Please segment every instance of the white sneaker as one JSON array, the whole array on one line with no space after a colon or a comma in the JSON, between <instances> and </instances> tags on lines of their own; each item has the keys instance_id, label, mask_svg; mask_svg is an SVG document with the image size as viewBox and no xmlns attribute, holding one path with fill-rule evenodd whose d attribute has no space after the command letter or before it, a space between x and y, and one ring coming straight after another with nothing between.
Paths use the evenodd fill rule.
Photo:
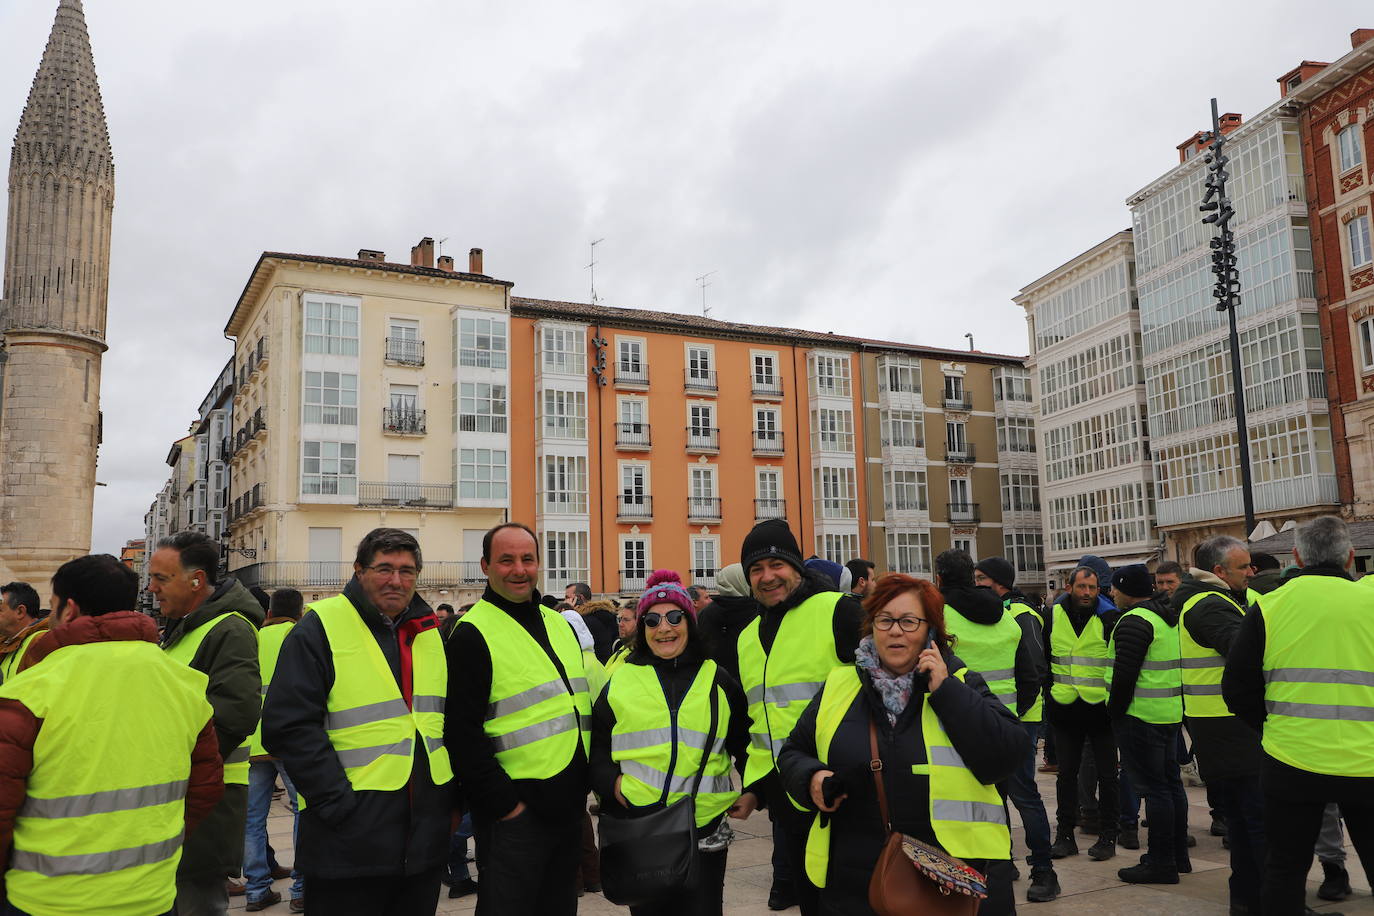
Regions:
<instances>
[{"instance_id":1,"label":"white sneaker","mask_svg":"<svg viewBox=\"0 0 1374 916\"><path fill-rule=\"evenodd\" d=\"M1195 759L1185 764L1181 765L1180 769L1184 786L1204 787L1205 783L1199 774L1198 763Z\"/></svg>"}]
</instances>

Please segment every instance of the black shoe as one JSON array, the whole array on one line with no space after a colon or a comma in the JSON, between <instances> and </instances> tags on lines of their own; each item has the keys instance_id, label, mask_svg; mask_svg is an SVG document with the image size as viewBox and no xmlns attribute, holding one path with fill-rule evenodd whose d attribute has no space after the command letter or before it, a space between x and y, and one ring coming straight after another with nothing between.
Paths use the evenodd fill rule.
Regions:
<instances>
[{"instance_id":1,"label":"black shoe","mask_svg":"<svg viewBox=\"0 0 1374 916\"><path fill-rule=\"evenodd\" d=\"M1179 873L1175 868L1155 865L1151 863L1143 862L1137 865L1120 869L1118 873L1119 879L1124 882L1134 884L1179 884Z\"/></svg>"},{"instance_id":2,"label":"black shoe","mask_svg":"<svg viewBox=\"0 0 1374 916\"><path fill-rule=\"evenodd\" d=\"M592 883L583 885L584 891L591 893L600 893L602 890L602 885L599 883Z\"/></svg>"},{"instance_id":3,"label":"black shoe","mask_svg":"<svg viewBox=\"0 0 1374 916\"><path fill-rule=\"evenodd\" d=\"M1225 836L1222 836L1221 841L1221 845L1223 849L1230 849L1229 837Z\"/></svg>"},{"instance_id":4,"label":"black shoe","mask_svg":"<svg viewBox=\"0 0 1374 916\"><path fill-rule=\"evenodd\" d=\"M1115 856L1116 852L1116 841L1115 837L1103 835L1088 849L1088 856L1095 861L1105 861Z\"/></svg>"},{"instance_id":5,"label":"black shoe","mask_svg":"<svg viewBox=\"0 0 1374 916\"><path fill-rule=\"evenodd\" d=\"M252 912L261 911L282 901L282 895L278 892L269 889L267 893L262 897L255 900L251 899L246 902L245 911Z\"/></svg>"},{"instance_id":6,"label":"black shoe","mask_svg":"<svg viewBox=\"0 0 1374 916\"><path fill-rule=\"evenodd\" d=\"M1047 902L1055 900L1061 893L1060 885L1053 867L1031 869L1031 883L1026 894L1027 902Z\"/></svg>"},{"instance_id":7,"label":"black shoe","mask_svg":"<svg viewBox=\"0 0 1374 916\"><path fill-rule=\"evenodd\" d=\"M1211 821L1210 832L1212 836L1223 837L1227 836L1227 828L1225 820L1219 816L1213 816Z\"/></svg>"},{"instance_id":8,"label":"black shoe","mask_svg":"<svg viewBox=\"0 0 1374 916\"><path fill-rule=\"evenodd\" d=\"M1176 863L1175 870L1180 874L1187 874L1193 871L1190 858L1184 857L1176 857ZM1141 856L1141 864L1151 864L1151 856L1147 853Z\"/></svg>"},{"instance_id":9,"label":"black shoe","mask_svg":"<svg viewBox=\"0 0 1374 916\"><path fill-rule=\"evenodd\" d=\"M1187 839L1186 844L1188 848L1192 848L1196 847L1197 843L1196 837L1194 837L1191 833L1187 835Z\"/></svg>"},{"instance_id":10,"label":"black shoe","mask_svg":"<svg viewBox=\"0 0 1374 916\"><path fill-rule=\"evenodd\" d=\"M1333 901L1344 900L1352 894L1348 871L1339 863L1322 861L1322 866L1325 877L1317 892L1317 896L1322 900Z\"/></svg>"},{"instance_id":11,"label":"black shoe","mask_svg":"<svg viewBox=\"0 0 1374 916\"><path fill-rule=\"evenodd\" d=\"M1139 832L1137 827L1127 827L1122 829L1117 841L1120 846L1125 849L1136 850L1140 849Z\"/></svg>"},{"instance_id":12,"label":"black shoe","mask_svg":"<svg viewBox=\"0 0 1374 916\"><path fill-rule=\"evenodd\" d=\"M1060 859L1079 854L1079 850L1071 829L1066 832L1060 832L1051 848L1050 854L1053 859Z\"/></svg>"},{"instance_id":13,"label":"black shoe","mask_svg":"<svg viewBox=\"0 0 1374 916\"><path fill-rule=\"evenodd\" d=\"M770 891L767 903L768 908L773 911L781 911L796 906L798 902L794 891L789 884L781 882L774 882Z\"/></svg>"},{"instance_id":14,"label":"black shoe","mask_svg":"<svg viewBox=\"0 0 1374 916\"><path fill-rule=\"evenodd\" d=\"M448 898L451 899L459 898L477 893L478 889L477 882L470 878L466 878L455 883L448 889Z\"/></svg>"}]
</instances>

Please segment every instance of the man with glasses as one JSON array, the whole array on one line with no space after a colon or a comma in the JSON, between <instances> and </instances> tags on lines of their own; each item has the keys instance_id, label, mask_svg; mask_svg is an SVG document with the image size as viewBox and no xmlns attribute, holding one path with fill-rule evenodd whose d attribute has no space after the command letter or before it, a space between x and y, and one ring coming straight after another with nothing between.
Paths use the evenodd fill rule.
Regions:
<instances>
[{"instance_id":1,"label":"man with glasses","mask_svg":"<svg viewBox=\"0 0 1374 916\"><path fill-rule=\"evenodd\" d=\"M377 528L364 537L357 549L353 576L340 595L313 604L283 643L263 711L263 745L283 764L301 798L295 864L305 876L309 911L341 916L434 916L442 872L447 859L454 800L449 756L443 744L447 664L436 616L415 591L423 560L416 538L397 528Z\"/></svg>"},{"instance_id":2,"label":"man with glasses","mask_svg":"<svg viewBox=\"0 0 1374 916\"><path fill-rule=\"evenodd\" d=\"M618 637L613 647L612 654L605 664L606 672L608 676L624 661L633 648L637 622L636 610L632 606L617 610L617 617Z\"/></svg>"}]
</instances>

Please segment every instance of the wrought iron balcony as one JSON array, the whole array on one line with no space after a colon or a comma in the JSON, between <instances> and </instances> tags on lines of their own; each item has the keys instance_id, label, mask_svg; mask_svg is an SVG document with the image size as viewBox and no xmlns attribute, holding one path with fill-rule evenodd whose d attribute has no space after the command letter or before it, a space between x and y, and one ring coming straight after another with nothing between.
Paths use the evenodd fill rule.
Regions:
<instances>
[{"instance_id":1,"label":"wrought iron balcony","mask_svg":"<svg viewBox=\"0 0 1374 916\"><path fill-rule=\"evenodd\" d=\"M717 587L717 570L713 568L694 568L690 570L692 578L691 584L705 588L712 589Z\"/></svg>"},{"instance_id":2,"label":"wrought iron balcony","mask_svg":"<svg viewBox=\"0 0 1374 916\"><path fill-rule=\"evenodd\" d=\"M642 361L636 364L621 362L615 364L614 381L617 387L636 388L640 389L649 387L649 369L647 364Z\"/></svg>"},{"instance_id":3,"label":"wrought iron balcony","mask_svg":"<svg viewBox=\"0 0 1374 916\"><path fill-rule=\"evenodd\" d=\"M621 494L617 496L617 520L648 521L653 519L652 497L644 494Z\"/></svg>"},{"instance_id":4,"label":"wrought iron balcony","mask_svg":"<svg viewBox=\"0 0 1374 916\"><path fill-rule=\"evenodd\" d=\"M972 409L972 403L970 395L965 395L958 397L952 397L945 395L943 402L944 410L968 411Z\"/></svg>"},{"instance_id":5,"label":"wrought iron balcony","mask_svg":"<svg viewBox=\"0 0 1374 916\"><path fill-rule=\"evenodd\" d=\"M358 487L358 505L424 509L453 507L455 503L454 485L450 484L404 482L359 482Z\"/></svg>"},{"instance_id":6,"label":"wrought iron balcony","mask_svg":"<svg viewBox=\"0 0 1374 916\"><path fill-rule=\"evenodd\" d=\"M718 453L720 449L719 442L719 429L715 427L706 427L688 426L687 431L687 452L691 454L704 453Z\"/></svg>"},{"instance_id":7,"label":"wrought iron balcony","mask_svg":"<svg viewBox=\"0 0 1374 916\"><path fill-rule=\"evenodd\" d=\"M721 517L721 499L717 497L688 497L688 521L719 521Z\"/></svg>"},{"instance_id":8,"label":"wrought iron balcony","mask_svg":"<svg viewBox=\"0 0 1374 916\"><path fill-rule=\"evenodd\" d=\"M713 393L718 391L717 374L715 370L705 369L697 369L687 368L685 372L685 380L684 387L687 392L709 392Z\"/></svg>"},{"instance_id":9,"label":"wrought iron balcony","mask_svg":"<svg viewBox=\"0 0 1374 916\"><path fill-rule=\"evenodd\" d=\"M774 499L754 499L756 521L775 518L786 518L786 510L785 499L778 498Z\"/></svg>"},{"instance_id":10,"label":"wrought iron balcony","mask_svg":"<svg viewBox=\"0 0 1374 916\"><path fill-rule=\"evenodd\" d=\"M421 409L403 408L389 408L383 408L383 431L388 434L411 435L424 435L426 431L426 411Z\"/></svg>"},{"instance_id":11,"label":"wrought iron balcony","mask_svg":"<svg viewBox=\"0 0 1374 916\"><path fill-rule=\"evenodd\" d=\"M978 503L969 503L955 502L948 505L949 523L954 524L978 524L980 520L980 508Z\"/></svg>"},{"instance_id":12,"label":"wrought iron balcony","mask_svg":"<svg viewBox=\"0 0 1374 916\"><path fill-rule=\"evenodd\" d=\"M776 456L784 454L784 435L782 431L774 430L757 430L753 431L753 455L758 456Z\"/></svg>"},{"instance_id":13,"label":"wrought iron balcony","mask_svg":"<svg viewBox=\"0 0 1374 916\"><path fill-rule=\"evenodd\" d=\"M620 591L625 592L643 592L647 587L648 570L644 568L630 570L620 570Z\"/></svg>"},{"instance_id":14,"label":"wrought iron balcony","mask_svg":"<svg viewBox=\"0 0 1374 916\"><path fill-rule=\"evenodd\" d=\"M616 447L623 450L648 450L651 446L650 424L646 423L616 423Z\"/></svg>"},{"instance_id":15,"label":"wrought iron balcony","mask_svg":"<svg viewBox=\"0 0 1374 916\"><path fill-rule=\"evenodd\" d=\"M947 444L946 449L945 459L947 463L971 464L975 462L975 449L971 442L961 445L953 445Z\"/></svg>"},{"instance_id":16,"label":"wrought iron balcony","mask_svg":"<svg viewBox=\"0 0 1374 916\"><path fill-rule=\"evenodd\" d=\"M755 375L752 378L752 393L755 397L768 398L780 398L784 394L781 380L778 376L766 377Z\"/></svg>"},{"instance_id":17,"label":"wrought iron balcony","mask_svg":"<svg viewBox=\"0 0 1374 916\"><path fill-rule=\"evenodd\" d=\"M425 366L424 341L419 339L400 337L386 337L385 342L386 351L385 360L389 363L411 366Z\"/></svg>"}]
</instances>

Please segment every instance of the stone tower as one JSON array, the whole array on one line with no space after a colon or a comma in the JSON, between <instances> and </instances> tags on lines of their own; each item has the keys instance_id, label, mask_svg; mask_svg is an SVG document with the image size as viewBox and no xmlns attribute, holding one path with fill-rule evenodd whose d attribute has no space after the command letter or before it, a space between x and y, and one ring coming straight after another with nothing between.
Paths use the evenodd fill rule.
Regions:
<instances>
[{"instance_id":1,"label":"stone tower","mask_svg":"<svg viewBox=\"0 0 1374 916\"><path fill-rule=\"evenodd\" d=\"M99 403L101 358L104 351L114 177L112 153L81 0L59 0L55 21L16 132L10 167L3 296L0 300L0 581L29 580L46 600L49 577L62 562L90 550L96 456L101 434Z\"/></svg>"}]
</instances>

